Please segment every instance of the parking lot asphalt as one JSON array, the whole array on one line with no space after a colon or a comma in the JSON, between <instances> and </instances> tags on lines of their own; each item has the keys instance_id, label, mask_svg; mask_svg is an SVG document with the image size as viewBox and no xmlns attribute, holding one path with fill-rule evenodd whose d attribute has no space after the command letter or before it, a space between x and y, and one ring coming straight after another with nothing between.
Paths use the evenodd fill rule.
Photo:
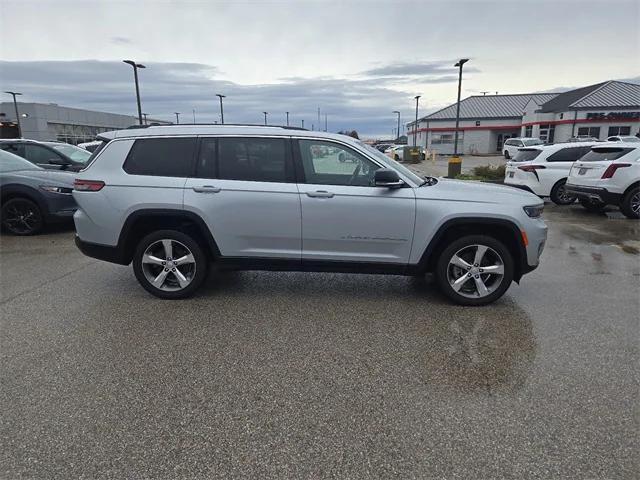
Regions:
<instances>
[{"instance_id":1,"label":"parking lot asphalt","mask_svg":"<svg viewBox=\"0 0 640 480\"><path fill-rule=\"evenodd\" d=\"M471 309L452 305L436 292L431 280L388 276L253 272L212 274L204 291L188 301L163 301L149 296L137 283L130 268L107 264L82 256L73 245L73 231L63 230L30 238L0 237L1 419L0 477L9 479L128 478L184 479L189 478L638 478L640 259L640 223L588 214L579 207L548 207L545 215L551 231L541 266L492 306Z\"/></svg>"}]
</instances>

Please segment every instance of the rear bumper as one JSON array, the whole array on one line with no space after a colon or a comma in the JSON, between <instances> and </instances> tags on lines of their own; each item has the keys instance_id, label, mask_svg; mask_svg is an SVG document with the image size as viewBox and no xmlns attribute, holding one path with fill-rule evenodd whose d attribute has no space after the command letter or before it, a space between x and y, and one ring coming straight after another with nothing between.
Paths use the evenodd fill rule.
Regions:
<instances>
[{"instance_id":1,"label":"rear bumper","mask_svg":"<svg viewBox=\"0 0 640 480\"><path fill-rule=\"evenodd\" d=\"M128 261L124 260L122 253L118 247L96 244L82 241L76 234L75 241L76 245L78 248L84 255L101 260L122 265L128 265Z\"/></svg>"},{"instance_id":2,"label":"rear bumper","mask_svg":"<svg viewBox=\"0 0 640 480\"><path fill-rule=\"evenodd\" d=\"M581 186L570 184L566 184L565 189L567 192L572 193L581 198L596 199L611 205L619 205L623 196L617 193L613 193L604 188L600 187Z\"/></svg>"}]
</instances>

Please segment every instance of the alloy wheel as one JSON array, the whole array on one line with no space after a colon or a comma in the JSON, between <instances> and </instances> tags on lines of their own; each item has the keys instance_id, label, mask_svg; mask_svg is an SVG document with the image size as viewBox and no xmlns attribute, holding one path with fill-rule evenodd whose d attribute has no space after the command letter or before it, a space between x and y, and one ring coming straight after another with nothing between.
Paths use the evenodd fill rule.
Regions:
<instances>
[{"instance_id":1,"label":"alloy wheel","mask_svg":"<svg viewBox=\"0 0 640 480\"><path fill-rule=\"evenodd\" d=\"M640 216L640 192L636 192L632 197L630 202L631 210L636 216Z\"/></svg>"},{"instance_id":2,"label":"alloy wheel","mask_svg":"<svg viewBox=\"0 0 640 480\"><path fill-rule=\"evenodd\" d=\"M501 285L504 275L504 261L496 251L485 245L474 244L466 246L456 252L449 261L447 268L447 279L452 289L459 294L468 298L483 298L491 294Z\"/></svg>"},{"instance_id":3,"label":"alloy wheel","mask_svg":"<svg viewBox=\"0 0 640 480\"><path fill-rule=\"evenodd\" d=\"M146 279L150 284L159 289L165 291L178 291L183 289L190 285L195 276L196 270L196 261L191 251L183 243L170 239L164 239L153 242L144 252L141 261L142 265L142 271Z\"/></svg>"},{"instance_id":4,"label":"alloy wheel","mask_svg":"<svg viewBox=\"0 0 640 480\"><path fill-rule=\"evenodd\" d=\"M20 235L27 235L32 233L40 227L41 220L40 213L37 209L31 202L23 201L15 201L6 207L3 213L3 225L12 233Z\"/></svg>"},{"instance_id":5,"label":"alloy wheel","mask_svg":"<svg viewBox=\"0 0 640 480\"><path fill-rule=\"evenodd\" d=\"M567 191L565 185L563 185L558 188L557 192L557 196L560 201L564 203L572 203L576 200L576 196L572 194Z\"/></svg>"}]
</instances>

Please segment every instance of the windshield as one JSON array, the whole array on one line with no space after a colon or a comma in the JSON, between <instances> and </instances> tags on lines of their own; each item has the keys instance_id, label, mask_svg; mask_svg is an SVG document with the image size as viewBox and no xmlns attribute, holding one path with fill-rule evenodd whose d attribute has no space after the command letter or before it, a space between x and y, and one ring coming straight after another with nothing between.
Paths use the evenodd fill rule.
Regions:
<instances>
[{"instance_id":1,"label":"windshield","mask_svg":"<svg viewBox=\"0 0 640 480\"><path fill-rule=\"evenodd\" d=\"M420 186L423 182L423 179L413 172L407 168L380 152L374 148L362 142L358 141L359 146L363 147L366 151L370 153L371 155L382 163L402 173L404 176L409 178L413 182Z\"/></svg>"},{"instance_id":2,"label":"windshield","mask_svg":"<svg viewBox=\"0 0 640 480\"><path fill-rule=\"evenodd\" d=\"M74 162L83 164L87 162L91 155L91 152L75 146L67 144L49 144L52 148L61 153L70 159Z\"/></svg>"},{"instance_id":3,"label":"windshield","mask_svg":"<svg viewBox=\"0 0 640 480\"><path fill-rule=\"evenodd\" d=\"M41 168L22 158L18 156L0 149L0 173L5 173L14 171L25 170L41 170Z\"/></svg>"},{"instance_id":4,"label":"windshield","mask_svg":"<svg viewBox=\"0 0 640 480\"><path fill-rule=\"evenodd\" d=\"M615 160L636 149L633 148L605 147L599 147L593 149L581 158L580 157L580 161L586 162L597 161L610 161Z\"/></svg>"},{"instance_id":5,"label":"windshield","mask_svg":"<svg viewBox=\"0 0 640 480\"><path fill-rule=\"evenodd\" d=\"M538 149L523 149L518 150L514 156L512 161L517 162L521 162L534 160L535 158L539 156L542 150Z\"/></svg>"},{"instance_id":6,"label":"windshield","mask_svg":"<svg viewBox=\"0 0 640 480\"><path fill-rule=\"evenodd\" d=\"M537 145L541 145L544 143L539 139L528 139L530 140L525 140L523 141L525 146L532 146Z\"/></svg>"}]
</instances>

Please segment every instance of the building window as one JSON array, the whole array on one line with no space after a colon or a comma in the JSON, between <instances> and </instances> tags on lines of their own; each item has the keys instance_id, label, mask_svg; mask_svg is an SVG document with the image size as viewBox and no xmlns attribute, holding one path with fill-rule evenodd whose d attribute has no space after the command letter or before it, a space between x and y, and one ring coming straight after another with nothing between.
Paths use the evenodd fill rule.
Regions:
<instances>
[{"instance_id":1,"label":"building window","mask_svg":"<svg viewBox=\"0 0 640 480\"><path fill-rule=\"evenodd\" d=\"M480 126L481 124L481 123L479 120L475 122L476 127L477 126Z\"/></svg>"},{"instance_id":2,"label":"building window","mask_svg":"<svg viewBox=\"0 0 640 480\"><path fill-rule=\"evenodd\" d=\"M591 137L598 139L600 136L600 127L579 127L578 130L578 136Z\"/></svg>"},{"instance_id":3,"label":"building window","mask_svg":"<svg viewBox=\"0 0 640 480\"><path fill-rule=\"evenodd\" d=\"M540 127L540 131L539 138L547 144L552 144L554 141L555 125L551 124L541 124Z\"/></svg>"},{"instance_id":4,"label":"building window","mask_svg":"<svg viewBox=\"0 0 640 480\"><path fill-rule=\"evenodd\" d=\"M608 128L608 136L623 135L630 135L631 130L631 126L614 126Z\"/></svg>"},{"instance_id":5,"label":"building window","mask_svg":"<svg viewBox=\"0 0 640 480\"><path fill-rule=\"evenodd\" d=\"M560 115L560 119L563 119L564 118L564 114L562 112Z\"/></svg>"},{"instance_id":6,"label":"building window","mask_svg":"<svg viewBox=\"0 0 640 480\"><path fill-rule=\"evenodd\" d=\"M529 126L525 126L525 131L524 136L527 137L532 137L533 131L533 126L531 125L527 125Z\"/></svg>"},{"instance_id":7,"label":"building window","mask_svg":"<svg viewBox=\"0 0 640 480\"><path fill-rule=\"evenodd\" d=\"M451 144L455 143L454 142L455 136L455 132L448 132L446 133L432 133L431 145ZM458 144L462 144L464 137L464 131L458 131Z\"/></svg>"}]
</instances>

